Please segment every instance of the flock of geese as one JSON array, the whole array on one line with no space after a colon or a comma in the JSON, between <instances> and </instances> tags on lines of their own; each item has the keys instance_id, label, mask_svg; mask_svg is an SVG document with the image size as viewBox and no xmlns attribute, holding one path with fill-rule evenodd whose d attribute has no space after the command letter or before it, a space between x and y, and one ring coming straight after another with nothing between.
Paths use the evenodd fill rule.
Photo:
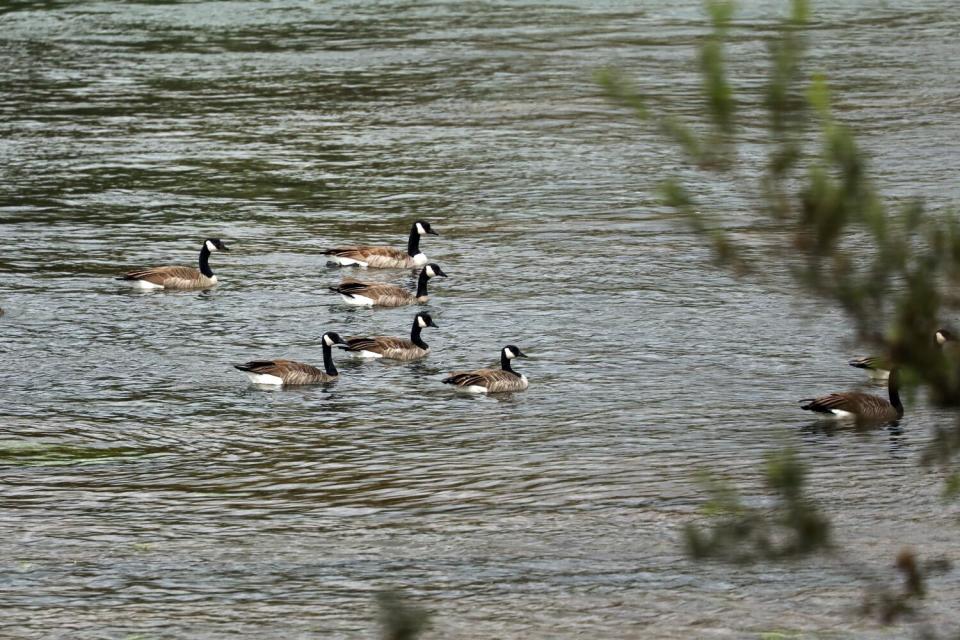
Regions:
<instances>
[{"instance_id":1,"label":"flock of geese","mask_svg":"<svg viewBox=\"0 0 960 640\"><path fill-rule=\"evenodd\" d=\"M419 246L421 235L439 235L426 221L418 220L412 224L406 251L384 246L355 246L336 248L325 251L330 264L366 268L399 269L420 268L415 292L398 285L346 279L339 285L330 287L348 305L367 307L396 307L428 302L428 281L435 277L448 277L438 264L429 262ZM269 385L304 385L328 383L337 379L338 373L333 361L332 348L340 348L363 358L381 358L404 361L414 361L428 356L429 346L420 335L423 329L437 327L429 313L421 312L415 315L409 339L389 336L360 336L343 338L335 332L325 332L322 337L323 369L305 363L282 359L252 361L233 366L246 374L251 383ZM198 268L178 266L165 266L130 271L118 278L142 289L200 290L215 287L219 281L208 263L212 252L230 250L221 239L206 239L201 248ZM511 359L528 357L513 344L503 347L500 356L500 369L486 368L452 373L441 382L470 393L496 393L522 391L528 388L528 378L512 369Z\"/></svg>"},{"instance_id":2,"label":"flock of geese","mask_svg":"<svg viewBox=\"0 0 960 640\"><path fill-rule=\"evenodd\" d=\"M417 220L411 227L406 251L384 246L354 246L329 249L323 253L329 257L329 264L365 268L399 269L420 268L416 291L392 284L360 281L350 278L328 289L339 294L346 304L365 307L396 307L428 302L428 281L435 277L448 277L438 264L429 262L419 246L422 235L439 235L427 221ZM303 385L329 383L337 379L338 373L332 358L332 348L337 347L363 358L382 358L403 361L419 360L427 356L430 348L421 335L424 328L437 327L429 313L419 312L414 317L409 339L389 336L358 336L345 339L335 332L325 332L322 337L323 369L300 362L282 359L252 361L233 366L245 373L252 383L270 385ZM850 365L867 371L873 380L887 380L888 399L864 392L842 392L801 400L801 408L830 418L888 422L902 418L904 411L899 395L898 372L884 358L872 356L849 361ZM230 251L221 239L206 239L201 248L198 267L164 266L131 271L118 278L142 289L196 290L213 288L219 281L208 263L212 251ZM500 352L500 369L486 368L452 373L441 382L471 393L493 393L522 391L528 388L528 378L512 369L511 360L527 357L516 345L506 345ZM941 346L956 339L948 329L938 329L934 339Z\"/></svg>"}]
</instances>

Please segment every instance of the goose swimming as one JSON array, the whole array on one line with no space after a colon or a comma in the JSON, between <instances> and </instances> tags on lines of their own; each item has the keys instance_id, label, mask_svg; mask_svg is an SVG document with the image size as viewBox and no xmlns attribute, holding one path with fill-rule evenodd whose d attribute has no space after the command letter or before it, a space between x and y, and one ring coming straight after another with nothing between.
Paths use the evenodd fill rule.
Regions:
<instances>
[{"instance_id":1,"label":"goose swimming","mask_svg":"<svg viewBox=\"0 0 960 640\"><path fill-rule=\"evenodd\" d=\"M426 234L440 236L427 221L419 220L414 222L411 228L406 252L388 246L355 246L329 249L323 253L331 257L329 263L341 266L353 266L379 268L413 268L422 266L427 263L427 257L419 248L420 236Z\"/></svg>"},{"instance_id":2,"label":"goose swimming","mask_svg":"<svg viewBox=\"0 0 960 640\"><path fill-rule=\"evenodd\" d=\"M428 327L437 327L429 313L421 312L415 316L409 339L385 336L359 337L348 337L346 341L348 346L347 350L355 353L365 358L381 358L405 361L418 360L428 355L430 346L421 339L421 331Z\"/></svg>"},{"instance_id":3,"label":"goose swimming","mask_svg":"<svg viewBox=\"0 0 960 640\"><path fill-rule=\"evenodd\" d=\"M866 371L871 380L886 380L889 376L891 364L888 358L877 356L867 356L849 360L848 364L853 367L863 369ZM950 346L955 346L955 337L951 330L940 328L935 332L934 336L936 344L942 348L946 348L947 343L954 343Z\"/></svg>"},{"instance_id":4,"label":"goose swimming","mask_svg":"<svg viewBox=\"0 0 960 640\"><path fill-rule=\"evenodd\" d=\"M324 370L301 362L281 359L258 361L252 361L239 365L233 365L236 369L245 372L251 382L257 384L280 385L301 385L320 384L335 381L338 377L338 371L333 363L332 354L332 347L346 348L346 343L336 332L328 332L322 335L322 345Z\"/></svg>"},{"instance_id":5,"label":"goose swimming","mask_svg":"<svg viewBox=\"0 0 960 640\"><path fill-rule=\"evenodd\" d=\"M889 400L875 395L861 392L849 392L835 393L811 399L803 399L801 409L815 412L834 419L852 419L861 422L888 422L897 420L903 416L904 409L899 396L899 375L894 367L888 378L888 392Z\"/></svg>"},{"instance_id":6,"label":"goose swimming","mask_svg":"<svg viewBox=\"0 0 960 640\"><path fill-rule=\"evenodd\" d=\"M382 283L370 283L349 279L337 286L328 287L331 291L339 293L346 304L354 306L368 306L396 307L418 303L425 303L428 299L427 284L429 279L437 276L448 277L436 263L429 263L419 273L416 293L397 285Z\"/></svg>"},{"instance_id":7,"label":"goose swimming","mask_svg":"<svg viewBox=\"0 0 960 640\"><path fill-rule=\"evenodd\" d=\"M441 381L445 384L451 384L461 390L473 393L495 393L527 390L529 384L527 377L513 370L511 366L511 360L518 357L524 358L528 357L513 345L507 345L501 351L501 369L486 368L469 371L451 373L448 377Z\"/></svg>"},{"instance_id":8,"label":"goose swimming","mask_svg":"<svg viewBox=\"0 0 960 640\"><path fill-rule=\"evenodd\" d=\"M131 271L115 279L129 282L135 287L145 289L172 289L179 290L208 289L217 285L219 281L209 265L208 261L211 253L215 251L229 251L228 247L219 239L206 239L202 246L199 258L199 269L180 266L164 266Z\"/></svg>"}]
</instances>

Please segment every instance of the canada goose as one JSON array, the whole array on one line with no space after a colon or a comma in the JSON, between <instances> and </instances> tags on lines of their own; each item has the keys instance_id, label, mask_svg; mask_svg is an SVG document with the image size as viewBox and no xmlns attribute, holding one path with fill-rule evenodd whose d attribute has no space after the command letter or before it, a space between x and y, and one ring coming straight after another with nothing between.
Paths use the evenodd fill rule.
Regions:
<instances>
[{"instance_id":1,"label":"canada goose","mask_svg":"<svg viewBox=\"0 0 960 640\"><path fill-rule=\"evenodd\" d=\"M869 356L849 360L848 364L853 367L864 369L872 380L886 380L889 376L889 362L886 358L875 356Z\"/></svg>"},{"instance_id":2,"label":"canada goose","mask_svg":"<svg viewBox=\"0 0 960 640\"><path fill-rule=\"evenodd\" d=\"M347 337L348 351L354 352L365 358L384 358L405 361L410 361L424 358L429 352L429 345L421 339L421 330L427 327L438 328L428 313L422 312L415 315L409 340L402 338L384 336L362 337Z\"/></svg>"},{"instance_id":3,"label":"canada goose","mask_svg":"<svg viewBox=\"0 0 960 640\"><path fill-rule=\"evenodd\" d=\"M516 357L527 357L519 348L513 345L506 345L501 352L501 370L488 368L462 372L455 372L443 380L443 384L451 384L462 390L473 393L491 393L515 391L521 391L528 388L529 382L525 376L514 371L511 366L510 361Z\"/></svg>"},{"instance_id":4,"label":"canada goose","mask_svg":"<svg viewBox=\"0 0 960 640\"><path fill-rule=\"evenodd\" d=\"M208 260L211 252L219 250L229 251L228 247L219 239L206 239L203 244L199 258L199 269L177 266L165 266L132 271L125 274L115 279L131 282L136 288L151 289L177 289L181 290L200 289L207 289L217 285L218 280L209 265Z\"/></svg>"},{"instance_id":5,"label":"canada goose","mask_svg":"<svg viewBox=\"0 0 960 640\"><path fill-rule=\"evenodd\" d=\"M368 283L349 279L337 286L328 289L341 294L343 301L347 304L355 306L372 306L395 307L428 301L427 284L429 279L436 276L448 277L436 263L430 263L423 268L419 275L416 293L400 286L382 283Z\"/></svg>"},{"instance_id":6,"label":"canada goose","mask_svg":"<svg viewBox=\"0 0 960 640\"><path fill-rule=\"evenodd\" d=\"M337 379L338 372L333 363L331 347L347 348L345 342L336 332L327 332L322 337L322 342L324 370L302 363L283 359L262 361L252 361L233 367L245 372L251 382L258 384L283 385L305 385L331 382Z\"/></svg>"},{"instance_id":7,"label":"canada goose","mask_svg":"<svg viewBox=\"0 0 960 640\"><path fill-rule=\"evenodd\" d=\"M424 234L438 235L426 221L418 220L413 223L408 240L408 245L406 253L400 250L384 246L358 246L330 249L323 253L332 257L329 263L341 266L354 266L380 268L410 268L422 266L427 263L427 257L419 248L420 236Z\"/></svg>"},{"instance_id":8,"label":"canada goose","mask_svg":"<svg viewBox=\"0 0 960 640\"><path fill-rule=\"evenodd\" d=\"M813 399L804 399L799 401L807 404L801 406L801 409L825 414L835 419L853 419L863 422L887 422L899 419L903 416L904 410L899 395L899 375L895 367L890 373L888 380L889 401L875 395L859 392L834 393Z\"/></svg>"},{"instance_id":9,"label":"canada goose","mask_svg":"<svg viewBox=\"0 0 960 640\"><path fill-rule=\"evenodd\" d=\"M889 377L890 369L890 364L889 360L883 357L873 356L869 356L849 360L848 364L854 367L863 369L867 371L869 377L873 380L884 380ZM946 343L955 341L954 335L949 329L941 328L934 333L935 341L939 347L943 347Z\"/></svg>"}]
</instances>

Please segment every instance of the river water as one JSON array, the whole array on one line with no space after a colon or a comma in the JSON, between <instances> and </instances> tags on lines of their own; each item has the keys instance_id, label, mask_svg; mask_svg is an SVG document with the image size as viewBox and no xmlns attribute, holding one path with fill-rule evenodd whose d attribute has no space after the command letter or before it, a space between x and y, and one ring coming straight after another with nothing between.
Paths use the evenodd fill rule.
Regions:
<instances>
[{"instance_id":1,"label":"river water","mask_svg":"<svg viewBox=\"0 0 960 640\"><path fill-rule=\"evenodd\" d=\"M675 150L600 97L591 74L612 63L682 111L697 110L694 47L705 26L700 2L532 2L82 2L7 0L0 9L0 330L0 638L367 638L376 633L376 592L395 587L434 614L429 638L719 637L905 637L923 622L887 627L857 614L866 586L897 583L892 561L902 547L958 560L958 504L942 502L943 473L918 466L920 452L946 417L912 398L900 426L862 432L822 430L796 407L795 399L863 384L844 360L861 354L840 311L807 297L784 272L739 282L711 264L708 250L657 202L656 185L681 164ZM959 5L949 2L855 2L814 9L812 66L830 75L842 117L859 129L880 187L896 202L920 194L934 212L960 200ZM330 386L267 391L250 385L231 363L278 356L319 363L321 333L405 335L413 310L350 310L325 289L343 274L324 265L323 248L356 241L402 245L413 219L428 219L442 235L422 244L451 277L431 283L431 357L418 364L359 363L335 352L342 379ZM785 565L733 566L689 561L682 549L682 525L701 521L705 495L696 473L710 470L738 486L749 504L769 504L760 479L764 455L789 445L811 467L811 495L833 520L837 554ZM133 293L112 278L128 268L193 263L205 237L222 237L233 251L212 256L221 285L211 292ZM439 382L445 371L491 365L508 342L532 356L516 366L532 380L526 393L494 398L463 397ZM743 2L730 52L741 88L756 88L764 75L765 44L781 3ZM960 582L955 571L933 577L921 612L932 628L957 630ZM713 186L712 203L731 212L750 206L741 185ZM747 106L743 136L760 135L758 112ZM408 274L389 270L368 277L410 282Z\"/></svg>"}]
</instances>

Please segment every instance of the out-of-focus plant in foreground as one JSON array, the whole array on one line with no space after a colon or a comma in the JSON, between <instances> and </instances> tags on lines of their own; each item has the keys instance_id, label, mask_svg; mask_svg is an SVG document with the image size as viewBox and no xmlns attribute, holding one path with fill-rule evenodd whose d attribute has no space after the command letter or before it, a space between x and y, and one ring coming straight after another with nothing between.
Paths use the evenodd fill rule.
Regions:
<instances>
[{"instance_id":1,"label":"out-of-focus plant in foreground","mask_svg":"<svg viewBox=\"0 0 960 640\"><path fill-rule=\"evenodd\" d=\"M707 0L711 27L699 48L701 109L694 115L678 116L651 92L644 92L617 70L603 70L597 79L609 99L627 108L673 143L677 156L687 159L687 178L667 177L660 188L663 201L680 213L689 226L708 240L719 263L741 276L758 278L788 269L814 297L840 305L848 315L856 336L898 366L906 387L925 387L931 403L960 408L960 346L938 346L933 336L960 307L960 221L955 210L928 213L919 198L893 207L887 204L871 180L868 160L850 127L834 115L833 100L826 77L809 72L806 57L810 12L807 0L794 0L769 42L769 73L760 91L735 88L736 69L726 59L725 47L735 26L735 4L729 0ZM785 559L829 548L829 522L803 495L803 468L788 451L767 464L767 485L776 492L776 505L770 509L746 508L729 487L708 476L710 529L688 526L685 539L690 556L743 562L764 559ZM874 589L863 609L887 622L913 610L915 601L924 596L924 569L911 552L903 552L895 564L905 581L902 590ZM939 428L921 462L944 468L948 475L946 494L960 494L960 472L956 471L960 437L960 422L952 428ZM745 191L751 206L733 213L703 194L713 192L712 185ZM741 230L765 237L758 248ZM755 162L757 140L763 148L763 162ZM748 136L741 135L750 126L750 153L745 153Z\"/></svg>"},{"instance_id":2,"label":"out-of-focus plant in foreground","mask_svg":"<svg viewBox=\"0 0 960 640\"><path fill-rule=\"evenodd\" d=\"M381 591L377 596L377 601L379 608L379 618L382 640L413 640L428 628L430 615L426 610L418 606L410 604L406 598L399 592L395 590Z\"/></svg>"},{"instance_id":3,"label":"out-of-focus plant in foreground","mask_svg":"<svg viewBox=\"0 0 960 640\"><path fill-rule=\"evenodd\" d=\"M703 476L710 498L704 509L712 518L712 527L705 531L694 525L687 525L685 532L687 551L693 558L717 558L741 563L759 560L775 560L801 556L830 547L830 524L814 503L804 495L806 470L790 450L768 457L765 473L766 486L776 494L776 505L771 509L751 508L743 505L733 488L710 476Z\"/></svg>"},{"instance_id":4,"label":"out-of-focus plant in foreground","mask_svg":"<svg viewBox=\"0 0 960 640\"><path fill-rule=\"evenodd\" d=\"M960 307L960 298L955 292L960 281L960 223L954 211L928 215L918 199L893 209L887 206L869 176L869 163L850 128L834 116L827 79L807 72L805 61L809 8L806 0L793 0L790 15L781 22L769 44L770 67L765 85L757 92L734 91L724 46L734 25L734 3L723 0L707 2L712 28L700 47L702 115L684 118L654 106L657 102L615 70L602 71L597 79L609 98L631 110L674 143L696 175L695 185L675 177L665 178L661 190L664 201L681 213L692 228L708 238L719 262L742 274L760 274L789 269L812 293L843 306L860 337L906 370L905 383L926 386L936 403L960 407L960 353L938 348L933 338L945 314ZM749 190L755 208L729 212L696 195L712 182ZM741 132L759 119L762 113L765 160L760 167L746 162ZM770 252L757 251L738 238L738 229L767 230ZM758 143L751 133L751 148Z\"/></svg>"}]
</instances>

